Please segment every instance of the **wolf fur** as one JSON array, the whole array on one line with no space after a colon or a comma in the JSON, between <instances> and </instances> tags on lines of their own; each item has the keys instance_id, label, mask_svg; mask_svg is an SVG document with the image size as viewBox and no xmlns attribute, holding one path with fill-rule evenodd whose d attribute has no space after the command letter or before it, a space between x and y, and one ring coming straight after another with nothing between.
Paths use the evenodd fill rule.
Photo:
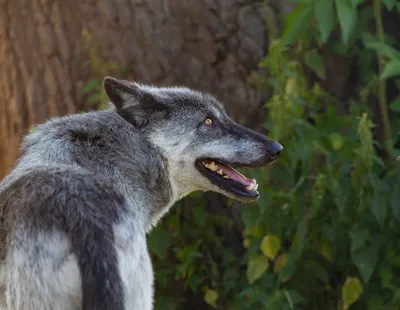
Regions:
<instances>
[{"instance_id":1,"label":"wolf fur","mask_svg":"<svg viewBox=\"0 0 400 310\"><path fill-rule=\"evenodd\" d=\"M0 310L76 310L80 309L149 310L153 308L153 273L145 236L176 201L195 190L210 190L241 199L202 175L193 163L199 158L215 158L244 165L263 165L275 159L282 147L275 141L247 129L230 120L217 100L210 95L180 87L159 88L106 77L103 85L113 105L111 109L56 118L36 127L24 139L20 156L13 170L0 184ZM211 117L214 123L212 127L204 125L205 117Z\"/></svg>"}]
</instances>

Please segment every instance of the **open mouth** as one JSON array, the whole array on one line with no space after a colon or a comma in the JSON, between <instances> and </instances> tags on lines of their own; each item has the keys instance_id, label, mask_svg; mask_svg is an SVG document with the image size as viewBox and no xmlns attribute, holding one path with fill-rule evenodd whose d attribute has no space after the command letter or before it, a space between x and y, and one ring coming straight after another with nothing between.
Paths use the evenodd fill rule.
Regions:
<instances>
[{"instance_id":1,"label":"open mouth","mask_svg":"<svg viewBox=\"0 0 400 310\"><path fill-rule=\"evenodd\" d=\"M213 183L236 198L243 201L255 201L259 196L257 180L251 179L245 176L235 169L230 165L219 160L211 159L200 159L196 161L196 168Z\"/></svg>"}]
</instances>

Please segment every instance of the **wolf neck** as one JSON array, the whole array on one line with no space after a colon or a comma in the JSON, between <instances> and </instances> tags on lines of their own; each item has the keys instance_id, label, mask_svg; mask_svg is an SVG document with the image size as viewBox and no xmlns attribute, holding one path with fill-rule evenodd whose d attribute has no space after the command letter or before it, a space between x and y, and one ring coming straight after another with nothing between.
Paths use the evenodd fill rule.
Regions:
<instances>
[{"instance_id":1,"label":"wolf neck","mask_svg":"<svg viewBox=\"0 0 400 310\"><path fill-rule=\"evenodd\" d=\"M150 207L146 211L147 219L145 227L146 232L149 232L152 228L156 226L161 219L180 198L180 193L176 184L173 180L173 177L170 173L169 164L166 158L161 154L157 148L154 148L154 152L158 153L159 160L155 167L152 168L158 171L155 173L158 177L152 188L150 190L156 194L152 196L152 200L150 203Z\"/></svg>"},{"instance_id":2,"label":"wolf neck","mask_svg":"<svg viewBox=\"0 0 400 310\"><path fill-rule=\"evenodd\" d=\"M201 189L193 185L195 184L192 178L193 173L184 173L183 169L190 165L185 157L185 150L187 146L184 141L177 145L173 139L168 139L162 131L157 129L148 136L148 139L153 146L158 150L162 157L166 159L165 161L167 170L168 170L169 180L176 202L192 192ZM194 169L194 163L192 168Z\"/></svg>"},{"instance_id":3,"label":"wolf neck","mask_svg":"<svg viewBox=\"0 0 400 310\"><path fill-rule=\"evenodd\" d=\"M147 160L141 161L134 161L131 168L128 171L120 170L118 174L118 179L114 180L119 183L121 189L130 202L134 214L142 219L145 231L149 232L171 208L177 200L181 198L181 194L170 172L167 160L162 155L157 148L149 144L147 145L145 153L148 154Z\"/></svg>"},{"instance_id":4,"label":"wolf neck","mask_svg":"<svg viewBox=\"0 0 400 310\"><path fill-rule=\"evenodd\" d=\"M187 187L187 182L181 178L175 163L168 160L156 145L155 148L159 154L160 158L162 158L162 165L158 167L160 171L164 176L163 180L160 180L161 184L158 185L164 188L168 188L168 196L164 196L164 200L157 202L153 202L153 206L150 210L148 217L149 223L146 228L146 231L148 231L156 225L159 221L170 209L175 203L187 195L195 189Z\"/></svg>"}]
</instances>

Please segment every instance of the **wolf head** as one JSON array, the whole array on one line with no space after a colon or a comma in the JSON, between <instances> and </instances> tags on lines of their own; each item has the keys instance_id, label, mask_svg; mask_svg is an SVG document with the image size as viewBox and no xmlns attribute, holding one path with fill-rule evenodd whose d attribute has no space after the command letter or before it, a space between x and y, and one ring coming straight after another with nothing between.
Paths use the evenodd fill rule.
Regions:
<instances>
[{"instance_id":1,"label":"wolf head","mask_svg":"<svg viewBox=\"0 0 400 310\"><path fill-rule=\"evenodd\" d=\"M150 143L157 147L167 160L171 182L176 188L178 199L193 191L200 190L206 191L211 190L244 202L254 201L259 197L258 186L256 180L251 180L240 173L234 168L241 167L259 167L267 164L277 159L282 149L279 143L265 136L250 130L236 123L228 117L222 106L213 96L181 87L173 87L161 88L138 84L128 81L106 77L104 81L104 87L117 112L146 136Z\"/></svg>"}]
</instances>

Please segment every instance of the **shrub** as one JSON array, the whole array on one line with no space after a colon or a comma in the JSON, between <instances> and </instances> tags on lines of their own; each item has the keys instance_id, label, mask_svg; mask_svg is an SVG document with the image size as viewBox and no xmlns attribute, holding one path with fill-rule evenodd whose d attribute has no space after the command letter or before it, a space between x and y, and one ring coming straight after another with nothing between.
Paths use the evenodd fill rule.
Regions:
<instances>
[{"instance_id":1,"label":"shrub","mask_svg":"<svg viewBox=\"0 0 400 310\"><path fill-rule=\"evenodd\" d=\"M259 86L270 90L271 96L266 105L268 111L265 124L270 136L281 142L286 147L275 166L251 172L260 184L261 197L257 204L244 206L241 213L243 245L240 251L227 247L218 234L219 227L239 227L232 218L212 214L207 211L199 194L194 194L176 207L163 222L149 235L149 245L154 256L157 291L157 309L184 309L184 305L192 304L192 309L204 309L199 304L207 304L209 308L232 309L399 309L400 303L400 253L400 181L399 166L394 159L400 152L395 146L399 144L400 122L400 96L388 102L387 81L397 86L396 93L400 88L400 52L396 50L393 39L383 28L382 15L400 10L400 2L393 0L378 1L346 0L299 0L297 8L285 18L285 27L281 36L271 40L268 54L259 64L268 70L268 75L253 75ZM335 81L335 76L328 76L322 51L327 49L333 54L350 59L356 74L354 88L346 98L338 98L326 89L326 82ZM374 115L371 102L381 111L379 116ZM377 140L377 129L382 131L381 139ZM183 208L182 204L193 206Z\"/></svg>"}]
</instances>

